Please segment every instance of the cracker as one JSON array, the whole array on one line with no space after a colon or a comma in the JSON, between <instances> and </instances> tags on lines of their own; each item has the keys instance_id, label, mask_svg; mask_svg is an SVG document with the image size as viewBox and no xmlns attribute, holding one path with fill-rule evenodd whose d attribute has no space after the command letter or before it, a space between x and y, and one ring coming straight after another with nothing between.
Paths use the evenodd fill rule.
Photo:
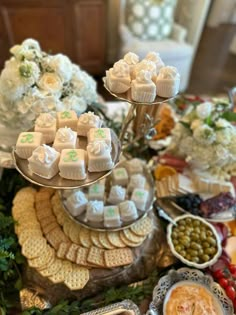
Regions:
<instances>
[{"instance_id":1,"label":"cracker","mask_svg":"<svg viewBox=\"0 0 236 315\"><path fill-rule=\"evenodd\" d=\"M62 227L64 223L67 219L68 221L68 216L64 213L58 213L60 214L56 215L57 219L57 221Z\"/></svg>"},{"instance_id":2,"label":"cracker","mask_svg":"<svg viewBox=\"0 0 236 315\"><path fill-rule=\"evenodd\" d=\"M146 236L139 236L132 232L132 229L131 231L128 227L127 229L122 230L122 232L126 238L127 239L131 241L132 242L141 244L139 243L141 243L145 240Z\"/></svg>"},{"instance_id":3,"label":"cracker","mask_svg":"<svg viewBox=\"0 0 236 315\"><path fill-rule=\"evenodd\" d=\"M106 250L102 249L92 246L89 250L88 256L87 259L88 262L97 266L105 267L104 253L105 251Z\"/></svg>"},{"instance_id":4,"label":"cracker","mask_svg":"<svg viewBox=\"0 0 236 315\"><path fill-rule=\"evenodd\" d=\"M98 247L99 248L104 248L99 239L99 232L95 231L93 231L91 230L90 234L91 240L94 246Z\"/></svg>"},{"instance_id":5,"label":"cracker","mask_svg":"<svg viewBox=\"0 0 236 315\"><path fill-rule=\"evenodd\" d=\"M66 258L71 261L74 262L76 262L77 255L77 251L79 247L77 244L72 243L68 249L67 253L66 254Z\"/></svg>"},{"instance_id":6,"label":"cracker","mask_svg":"<svg viewBox=\"0 0 236 315\"><path fill-rule=\"evenodd\" d=\"M122 241L120 237L119 232L109 232L111 231L107 232L107 236L109 241L113 246L118 248L122 248L126 247L126 244Z\"/></svg>"},{"instance_id":7,"label":"cracker","mask_svg":"<svg viewBox=\"0 0 236 315\"><path fill-rule=\"evenodd\" d=\"M99 232L99 240L103 247L107 249L114 249L114 246L109 242L106 232Z\"/></svg>"},{"instance_id":8,"label":"cracker","mask_svg":"<svg viewBox=\"0 0 236 315\"><path fill-rule=\"evenodd\" d=\"M49 201L51 197L51 195L49 191L45 190L41 190L37 192L35 196L35 200L36 204L39 203L43 201Z\"/></svg>"},{"instance_id":9,"label":"cracker","mask_svg":"<svg viewBox=\"0 0 236 315\"><path fill-rule=\"evenodd\" d=\"M132 247L137 247L141 245L142 243L143 242L137 243L133 242L126 238L124 234L123 235L123 231L120 231L120 237L122 241L127 245L125 246Z\"/></svg>"},{"instance_id":10,"label":"cracker","mask_svg":"<svg viewBox=\"0 0 236 315\"><path fill-rule=\"evenodd\" d=\"M80 225L75 223L76 222L72 222L69 231L69 237L72 242L78 245L82 244L80 242L79 234L80 232Z\"/></svg>"},{"instance_id":11,"label":"cracker","mask_svg":"<svg viewBox=\"0 0 236 315\"><path fill-rule=\"evenodd\" d=\"M55 255L55 251L49 246L47 246L44 251L41 252L40 256L33 259L28 259L28 263L30 267L38 269L42 269L47 266L47 265L50 261Z\"/></svg>"},{"instance_id":12,"label":"cracker","mask_svg":"<svg viewBox=\"0 0 236 315\"><path fill-rule=\"evenodd\" d=\"M46 237L48 241L56 251L59 247L61 242L69 242L69 240L62 231L60 227L58 226L47 234Z\"/></svg>"},{"instance_id":13,"label":"cracker","mask_svg":"<svg viewBox=\"0 0 236 315\"><path fill-rule=\"evenodd\" d=\"M87 259L89 251L89 249L88 248L80 247L79 247L77 251L76 264L83 266L87 266L88 264Z\"/></svg>"},{"instance_id":14,"label":"cracker","mask_svg":"<svg viewBox=\"0 0 236 315\"><path fill-rule=\"evenodd\" d=\"M67 287L71 290L77 290L81 289L85 286L89 279L89 272L87 268L81 267L74 265L73 266L72 272L67 275L64 282Z\"/></svg>"},{"instance_id":15,"label":"cracker","mask_svg":"<svg viewBox=\"0 0 236 315\"><path fill-rule=\"evenodd\" d=\"M39 273L44 277L48 277L53 275L57 273L62 267L62 260L55 257L54 261L44 269L43 270L39 270Z\"/></svg>"},{"instance_id":16,"label":"cracker","mask_svg":"<svg viewBox=\"0 0 236 315\"><path fill-rule=\"evenodd\" d=\"M22 250L22 254L28 258L31 259L35 258L40 256L42 251L44 251L47 246L46 241L43 237L37 236L33 236L33 237L26 239L27 240L23 243Z\"/></svg>"},{"instance_id":17,"label":"cracker","mask_svg":"<svg viewBox=\"0 0 236 315\"><path fill-rule=\"evenodd\" d=\"M41 237L43 236L41 230L42 229L32 228L27 228L29 229L25 229L20 232L18 236L18 240L20 245L24 245L23 244L26 240L26 239L30 238L34 236L41 236Z\"/></svg>"},{"instance_id":18,"label":"cracker","mask_svg":"<svg viewBox=\"0 0 236 315\"><path fill-rule=\"evenodd\" d=\"M28 203L34 204L36 191L34 188L30 187L25 187L23 188L17 192L13 200L13 205L18 204L19 202L19 204L23 202L23 203L30 204Z\"/></svg>"},{"instance_id":19,"label":"cracker","mask_svg":"<svg viewBox=\"0 0 236 315\"><path fill-rule=\"evenodd\" d=\"M69 219L65 221L63 225L63 230L66 236L69 236L69 232L72 224L72 221Z\"/></svg>"},{"instance_id":20,"label":"cracker","mask_svg":"<svg viewBox=\"0 0 236 315\"><path fill-rule=\"evenodd\" d=\"M153 225L152 219L149 217L147 216L143 218L142 219L135 223L130 227L131 231L139 236L143 236L147 235L152 231Z\"/></svg>"},{"instance_id":21,"label":"cracker","mask_svg":"<svg viewBox=\"0 0 236 315\"><path fill-rule=\"evenodd\" d=\"M122 266L131 264L133 261L133 254L131 249L127 248L120 248L118 249L108 250L104 252L105 263L108 268L112 268Z\"/></svg>"},{"instance_id":22,"label":"cracker","mask_svg":"<svg viewBox=\"0 0 236 315\"><path fill-rule=\"evenodd\" d=\"M53 222L56 222L56 219L54 215L50 215L50 216L43 218L40 220L40 224L42 228Z\"/></svg>"},{"instance_id":23,"label":"cracker","mask_svg":"<svg viewBox=\"0 0 236 315\"><path fill-rule=\"evenodd\" d=\"M93 245L90 237L90 230L89 230L85 228L81 227L79 235L79 238L81 245L87 248L89 248Z\"/></svg>"},{"instance_id":24,"label":"cracker","mask_svg":"<svg viewBox=\"0 0 236 315\"><path fill-rule=\"evenodd\" d=\"M63 259L61 268L56 273L49 277L50 280L54 283L59 283L64 282L64 281L67 277L72 271L72 263L68 261L64 260Z\"/></svg>"},{"instance_id":25,"label":"cracker","mask_svg":"<svg viewBox=\"0 0 236 315\"><path fill-rule=\"evenodd\" d=\"M29 222L25 221L23 224L23 222L20 224L16 223L15 226L15 230L17 235L21 234L22 231L26 229L36 229L41 230L40 224L39 223L34 221L35 222Z\"/></svg>"},{"instance_id":26,"label":"cracker","mask_svg":"<svg viewBox=\"0 0 236 315\"><path fill-rule=\"evenodd\" d=\"M50 196L51 197L55 192L56 191L52 188L45 187L41 187L40 190L40 192L42 192L46 191Z\"/></svg>"},{"instance_id":27,"label":"cracker","mask_svg":"<svg viewBox=\"0 0 236 315\"><path fill-rule=\"evenodd\" d=\"M54 221L52 222L47 225L43 227L42 228L44 234L46 235L53 230L58 227L59 229L59 223L58 225L57 221Z\"/></svg>"},{"instance_id":28,"label":"cracker","mask_svg":"<svg viewBox=\"0 0 236 315\"><path fill-rule=\"evenodd\" d=\"M56 254L58 258L60 258L64 259L67 252L71 244L70 242L61 242L59 246Z\"/></svg>"}]
</instances>

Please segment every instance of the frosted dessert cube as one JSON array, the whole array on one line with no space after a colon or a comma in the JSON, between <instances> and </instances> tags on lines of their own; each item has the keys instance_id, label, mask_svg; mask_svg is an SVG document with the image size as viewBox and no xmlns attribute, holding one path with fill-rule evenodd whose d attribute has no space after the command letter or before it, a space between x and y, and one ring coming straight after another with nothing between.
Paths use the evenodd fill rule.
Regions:
<instances>
[{"instance_id":1,"label":"frosted dessert cube","mask_svg":"<svg viewBox=\"0 0 236 315\"><path fill-rule=\"evenodd\" d=\"M146 179L143 175L139 174L133 174L132 176L131 174L130 180L128 186L128 192L132 192L135 188L143 188L145 187Z\"/></svg>"},{"instance_id":2,"label":"frosted dessert cube","mask_svg":"<svg viewBox=\"0 0 236 315\"><path fill-rule=\"evenodd\" d=\"M101 140L106 142L108 146L112 147L111 146L111 135L110 128L91 128L88 132L87 136L88 138L88 143L91 142L97 141L101 141Z\"/></svg>"},{"instance_id":3,"label":"frosted dessert cube","mask_svg":"<svg viewBox=\"0 0 236 315\"><path fill-rule=\"evenodd\" d=\"M126 189L120 186L116 185L117 186L112 186L109 194L108 201L109 203L113 204L117 204L125 200L126 193Z\"/></svg>"},{"instance_id":4,"label":"frosted dessert cube","mask_svg":"<svg viewBox=\"0 0 236 315\"><path fill-rule=\"evenodd\" d=\"M21 132L19 136L18 137L16 145L16 152L19 157L23 159L27 159L31 156L33 151L39 146L43 143L43 137L42 133L38 132Z\"/></svg>"},{"instance_id":5,"label":"frosted dessert cube","mask_svg":"<svg viewBox=\"0 0 236 315\"><path fill-rule=\"evenodd\" d=\"M148 198L148 191L145 190L140 188L135 188L131 196L131 199L135 204L138 210L145 211L146 206Z\"/></svg>"},{"instance_id":6,"label":"frosted dessert cube","mask_svg":"<svg viewBox=\"0 0 236 315\"><path fill-rule=\"evenodd\" d=\"M140 159L136 158L133 159L128 161L126 165L127 165L127 170L129 174L130 175L140 173L142 174L143 172L143 163Z\"/></svg>"},{"instance_id":7,"label":"frosted dessert cube","mask_svg":"<svg viewBox=\"0 0 236 315\"><path fill-rule=\"evenodd\" d=\"M91 128L100 128L102 124L102 121L99 116L95 115L93 112L89 112L81 115L78 119L77 128L77 132L79 136L83 136L87 137L87 134Z\"/></svg>"},{"instance_id":8,"label":"frosted dessert cube","mask_svg":"<svg viewBox=\"0 0 236 315\"><path fill-rule=\"evenodd\" d=\"M78 190L79 191L74 191L67 199L65 203L67 207L67 208L71 214L71 215L75 217L83 213L86 209L86 208L88 201L85 195L82 191Z\"/></svg>"},{"instance_id":9,"label":"frosted dessert cube","mask_svg":"<svg viewBox=\"0 0 236 315\"><path fill-rule=\"evenodd\" d=\"M88 195L88 199L91 200L99 200L103 201L104 199L105 189L105 185L100 183L96 183L94 184L90 186L89 185Z\"/></svg>"},{"instance_id":10,"label":"frosted dessert cube","mask_svg":"<svg viewBox=\"0 0 236 315\"><path fill-rule=\"evenodd\" d=\"M106 143L105 141L96 141L91 143L87 146L88 160L88 170L91 172L97 172L109 170L113 168L114 166L111 155L110 148Z\"/></svg>"},{"instance_id":11,"label":"frosted dessert cube","mask_svg":"<svg viewBox=\"0 0 236 315\"><path fill-rule=\"evenodd\" d=\"M57 125L58 129L60 128L67 127L72 129L72 130L77 132L77 124L78 120L76 112L72 110L68 110L68 111L57 112Z\"/></svg>"},{"instance_id":12,"label":"frosted dessert cube","mask_svg":"<svg viewBox=\"0 0 236 315\"><path fill-rule=\"evenodd\" d=\"M104 209L104 226L107 227L119 227L121 224L120 215L118 206L112 205L110 206L105 206Z\"/></svg>"},{"instance_id":13,"label":"frosted dessert cube","mask_svg":"<svg viewBox=\"0 0 236 315\"><path fill-rule=\"evenodd\" d=\"M86 151L82 149L64 149L61 151L61 155L59 163L60 176L67 179L78 180L83 180L87 177L86 168Z\"/></svg>"},{"instance_id":14,"label":"frosted dessert cube","mask_svg":"<svg viewBox=\"0 0 236 315\"><path fill-rule=\"evenodd\" d=\"M121 167L119 168L115 168L112 173L112 181L113 185L127 186L128 182L128 174L125 168Z\"/></svg>"},{"instance_id":15,"label":"frosted dessert cube","mask_svg":"<svg viewBox=\"0 0 236 315\"><path fill-rule=\"evenodd\" d=\"M60 157L60 153L58 152L53 148L45 144L41 145L43 146L38 146L33 152L31 157L28 159L29 165L29 170L39 176L47 179L51 179L53 177L57 174L59 170L58 165Z\"/></svg>"},{"instance_id":16,"label":"frosted dessert cube","mask_svg":"<svg viewBox=\"0 0 236 315\"><path fill-rule=\"evenodd\" d=\"M87 205L86 219L92 222L103 222L104 216L104 203L101 201L89 201Z\"/></svg>"},{"instance_id":17,"label":"frosted dessert cube","mask_svg":"<svg viewBox=\"0 0 236 315\"><path fill-rule=\"evenodd\" d=\"M127 201L122 202L119 204L119 208L121 219L122 221L126 222L134 220L138 218L138 214L136 206L134 202L130 200L125 200Z\"/></svg>"},{"instance_id":18,"label":"frosted dessert cube","mask_svg":"<svg viewBox=\"0 0 236 315\"><path fill-rule=\"evenodd\" d=\"M44 143L48 144L53 142L55 138L57 128L56 119L57 118L53 117L50 113L41 113L36 120L35 123L34 131L37 132L41 132L43 135L43 143Z\"/></svg>"},{"instance_id":19,"label":"frosted dessert cube","mask_svg":"<svg viewBox=\"0 0 236 315\"><path fill-rule=\"evenodd\" d=\"M57 130L53 146L58 152L60 152L64 149L76 149L77 143L77 133L70 128L64 127L66 128L61 128Z\"/></svg>"}]
</instances>

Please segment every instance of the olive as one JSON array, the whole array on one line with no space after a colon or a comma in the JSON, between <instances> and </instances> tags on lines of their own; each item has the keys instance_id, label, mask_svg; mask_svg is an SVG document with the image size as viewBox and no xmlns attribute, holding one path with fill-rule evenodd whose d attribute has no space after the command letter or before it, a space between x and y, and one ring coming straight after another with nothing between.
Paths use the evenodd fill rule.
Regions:
<instances>
[{"instance_id":1,"label":"olive","mask_svg":"<svg viewBox=\"0 0 236 315\"><path fill-rule=\"evenodd\" d=\"M199 257L192 257L192 261L196 263L199 263L200 260Z\"/></svg>"},{"instance_id":2,"label":"olive","mask_svg":"<svg viewBox=\"0 0 236 315\"><path fill-rule=\"evenodd\" d=\"M204 241L207 239L206 233L205 232L201 232L200 237L201 240Z\"/></svg>"},{"instance_id":3,"label":"olive","mask_svg":"<svg viewBox=\"0 0 236 315\"><path fill-rule=\"evenodd\" d=\"M178 223L180 225L185 225L186 224L185 220L179 220Z\"/></svg>"},{"instance_id":4,"label":"olive","mask_svg":"<svg viewBox=\"0 0 236 315\"><path fill-rule=\"evenodd\" d=\"M215 252L215 248L206 248L204 252L205 252L205 254L209 255L213 255Z\"/></svg>"},{"instance_id":5,"label":"olive","mask_svg":"<svg viewBox=\"0 0 236 315\"><path fill-rule=\"evenodd\" d=\"M179 228L180 231L185 231L185 226L183 225L182 224Z\"/></svg>"},{"instance_id":6,"label":"olive","mask_svg":"<svg viewBox=\"0 0 236 315\"><path fill-rule=\"evenodd\" d=\"M174 239L173 242L174 245L178 245L179 241L178 243L178 240Z\"/></svg>"},{"instance_id":7,"label":"olive","mask_svg":"<svg viewBox=\"0 0 236 315\"><path fill-rule=\"evenodd\" d=\"M203 248L207 248L211 246L210 245L207 241L204 241L202 244Z\"/></svg>"},{"instance_id":8,"label":"olive","mask_svg":"<svg viewBox=\"0 0 236 315\"><path fill-rule=\"evenodd\" d=\"M191 255L187 253L185 257L185 259L190 261L191 259Z\"/></svg>"},{"instance_id":9,"label":"olive","mask_svg":"<svg viewBox=\"0 0 236 315\"><path fill-rule=\"evenodd\" d=\"M192 256L190 257L198 256L198 252L196 250L190 249L189 248L188 253Z\"/></svg>"},{"instance_id":10,"label":"olive","mask_svg":"<svg viewBox=\"0 0 236 315\"><path fill-rule=\"evenodd\" d=\"M216 240L212 237L208 236L207 238L207 242L212 245L215 246L216 244Z\"/></svg>"},{"instance_id":11,"label":"olive","mask_svg":"<svg viewBox=\"0 0 236 315\"><path fill-rule=\"evenodd\" d=\"M209 261L210 259L209 255L205 254L201 256L202 260L205 262Z\"/></svg>"},{"instance_id":12,"label":"olive","mask_svg":"<svg viewBox=\"0 0 236 315\"><path fill-rule=\"evenodd\" d=\"M202 248L201 247L198 251L198 255L199 257L204 254L204 252Z\"/></svg>"},{"instance_id":13,"label":"olive","mask_svg":"<svg viewBox=\"0 0 236 315\"><path fill-rule=\"evenodd\" d=\"M200 244L196 243L197 242L192 242L190 245L191 248L195 250L199 250L201 248Z\"/></svg>"},{"instance_id":14,"label":"olive","mask_svg":"<svg viewBox=\"0 0 236 315\"><path fill-rule=\"evenodd\" d=\"M182 250L182 246L181 245L177 245L175 248L175 249L178 253Z\"/></svg>"},{"instance_id":15,"label":"olive","mask_svg":"<svg viewBox=\"0 0 236 315\"><path fill-rule=\"evenodd\" d=\"M178 238L184 237L185 235L185 233L183 232L179 232L178 234Z\"/></svg>"},{"instance_id":16,"label":"olive","mask_svg":"<svg viewBox=\"0 0 236 315\"><path fill-rule=\"evenodd\" d=\"M194 232L194 233L191 234L191 240L196 241L200 240L199 239L199 235Z\"/></svg>"},{"instance_id":17,"label":"olive","mask_svg":"<svg viewBox=\"0 0 236 315\"><path fill-rule=\"evenodd\" d=\"M190 218L186 218L186 223L187 225L192 224L192 219Z\"/></svg>"},{"instance_id":18,"label":"olive","mask_svg":"<svg viewBox=\"0 0 236 315\"><path fill-rule=\"evenodd\" d=\"M213 232L212 231L208 229L206 233L208 237L209 236L213 236Z\"/></svg>"},{"instance_id":19,"label":"olive","mask_svg":"<svg viewBox=\"0 0 236 315\"><path fill-rule=\"evenodd\" d=\"M185 257L187 253L186 252L185 250L182 250L178 253L182 256Z\"/></svg>"},{"instance_id":20,"label":"olive","mask_svg":"<svg viewBox=\"0 0 236 315\"><path fill-rule=\"evenodd\" d=\"M193 223L194 228L195 227L199 227L200 225L200 221L198 220L194 220Z\"/></svg>"},{"instance_id":21,"label":"olive","mask_svg":"<svg viewBox=\"0 0 236 315\"><path fill-rule=\"evenodd\" d=\"M187 236L185 237L184 237L180 239L180 243L186 247L187 249L190 245L190 240Z\"/></svg>"},{"instance_id":22,"label":"olive","mask_svg":"<svg viewBox=\"0 0 236 315\"><path fill-rule=\"evenodd\" d=\"M178 234L175 230L174 233L173 231L171 235L172 239L174 239L178 238Z\"/></svg>"},{"instance_id":23,"label":"olive","mask_svg":"<svg viewBox=\"0 0 236 315\"><path fill-rule=\"evenodd\" d=\"M197 226L194 227L194 232L198 234L202 233L201 232L200 228Z\"/></svg>"}]
</instances>

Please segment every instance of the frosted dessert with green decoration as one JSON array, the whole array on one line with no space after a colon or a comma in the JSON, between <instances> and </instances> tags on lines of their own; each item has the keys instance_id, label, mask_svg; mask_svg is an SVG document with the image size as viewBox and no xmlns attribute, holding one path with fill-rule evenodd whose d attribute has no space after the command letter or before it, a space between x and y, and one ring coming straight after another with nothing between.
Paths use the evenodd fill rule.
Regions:
<instances>
[{"instance_id":1,"label":"frosted dessert with green decoration","mask_svg":"<svg viewBox=\"0 0 236 315\"><path fill-rule=\"evenodd\" d=\"M88 139L88 143L96 141L104 141L108 144L107 145L111 147L111 135L110 128L91 128L88 133L87 135Z\"/></svg>"},{"instance_id":2,"label":"frosted dessert with green decoration","mask_svg":"<svg viewBox=\"0 0 236 315\"><path fill-rule=\"evenodd\" d=\"M121 224L119 209L119 207L115 205L110 205L112 206L105 206L104 209L104 226L107 227L115 228L120 226Z\"/></svg>"},{"instance_id":3,"label":"frosted dessert with green decoration","mask_svg":"<svg viewBox=\"0 0 236 315\"><path fill-rule=\"evenodd\" d=\"M53 143L53 147L59 152L60 152L64 149L76 149L77 145L77 141L78 141L77 137L77 133L70 128L64 127L66 128L62 128L58 129L56 134L55 139Z\"/></svg>"},{"instance_id":4,"label":"frosted dessert with green decoration","mask_svg":"<svg viewBox=\"0 0 236 315\"><path fill-rule=\"evenodd\" d=\"M57 112L57 126L58 130L60 128L67 127L72 129L72 130L77 132L77 126L78 118L76 112L72 110L68 110L68 111Z\"/></svg>"},{"instance_id":5,"label":"frosted dessert with green decoration","mask_svg":"<svg viewBox=\"0 0 236 315\"><path fill-rule=\"evenodd\" d=\"M109 170L113 168L114 167L114 163L112 160L111 152L111 148L109 147L105 141L94 141L87 146L88 160L88 170L91 172L99 172Z\"/></svg>"},{"instance_id":6,"label":"frosted dessert with green decoration","mask_svg":"<svg viewBox=\"0 0 236 315\"><path fill-rule=\"evenodd\" d=\"M91 128L100 128L102 125L102 121L99 116L96 115L92 112L82 114L78 119L77 128L77 133L79 136L83 136L87 137L87 134Z\"/></svg>"},{"instance_id":7,"label":"frosted dessert with green decoration","mask_svg":"<svg viewBox=\"0 0 236 315\"><path fill-rule=\"evenodd\" d=\"M139 174L133 174L132 176L131 174L130 180L128 186L128 192L132 192L135 188L142 188L142 189L144 188L146 183L146 179L143 175Z\"/></svg>"},{"instance_id":8,"label":"frosted dessert with green decoration","mask_svg":"<svg viewBox=\"0 0 236 315\"><path fill-rule=\"evenodd\" d=\"M60 153L58 152L53 148L45 144L39 146L33 151L32 155L28 160L29 164L28 166L30 171L41 177L48 179L50 179L55 176L58 172L59 170L58 165L60 157Z\"/></svg>"},{"instance_id":9,"label":"frosted dessert with green decoration","mask_svg":"<svg viewBox=\"0 0 236 315\"><path fill-rule=\"evenodd\" d=\"M105 191L105 185L101 183L98 182L98 183L93 184L89 186L88 193L88 199L91 200L97 200L104 201Z\"/></svg>"},{"instance_id":10,"label":"frosted dessert with green decoration","mask_svg":"<svg viewBox=\"0 0 236 315\"><path fill-rule=\"evenodd\" d=\"M94 222L103 222L104 218L104 203L101 201L89 201L87 205L86 219L89 221Z\"/></svg>"},{"instance_id":11,"label":"frosted dessert with green decoration","mask_svg":"<svg viewBox=\"0 0 236 315\"><path fill-rule=\"evenodd\" d=\"M127 222L134 220L138 218L138 214L136 206L134 202L130 200L125 200L127 201L124 201L119 204L119 208L121 219L122 221Z\"/></svg>"},{"instance_id":12,"label":"frosted dessert with green decoration","mask_svg":"<svg viewBox=\"0 0 236 315\"><path fill-rule=\"evenodd\" d=\"M82 191L78 190L78 191L73 192L67 199L65 203L71 215L75 217L80 215L84 212L85 212L88 201L85 195Z\"/></svg>"},{"instance_id":13,"label":"frosted dessert with green decoration","mask_svg":"<svg viewBox=\"0 0 236 315\"><path fill-rule=\"evenodd\" d=\"M123 167L118 167L120 168L115 168L112 173L112 184L114 185L127 186L128 182L129 179L128 174L125 168Z\"/></svg>"},{"instance_id":14,"label":"frosted dessert with green decoration","mask_svg":"<svg viewBox=\"0 0 236 315\"><path fill-rule=\"evenodd\" d=\"M43 134L40 132L21 132L18 137L16 145L16 152L19 157L23 159L27 159L31 156L33 151L39 146L42 144L43 144Z\"/></svg>"},{"instance_id":15,"label":"frosted dessert with green decoration","mask_svg":"<svg viewBox=\"0 0 236 315\"><path fill-rule=\"evenodd\" d=\"M126 193L126 189L120 186L116 185L117 186L112 186L110 190L109 196L107 200L110 204L117 204L125 200Z\"/></svg>"},{"instance_id":16,"label":"frosted dessert with green decoration","mask_svg":"<svg viewBox=\"0 0 236 315\"><path fill-rule=\"evenodd\" d=\"M148 191L145 190L140 188L135 188L131 196L131 199L135 204L138 210L145 211L146 206L148 198Z\"/></svg>"},{"instance_id":17,"label":"frosted dessert with green decoration","mask_svg":"<svg viewBox=\"0 0 236 315\"><path fill-rule=\"evenodd\" d=\"M60 176L67 179L76 180L83 180L87 177L86 166L86 151L82 149L62 149L59 164Z\"/></svg>"},{"instance_id":18,"label":"frosted dessert with green decoration","mask_svg":"<svg viewBox=\"0 0 236 315\"><path fill-rule=\"evenodd\" d=\"M54 141L57 129L57 127L56 118L54 117L49 113L41 113L36 120L35 123L34 131L37 132L41 132L43 135L43 142L47 144L51 143Z\"/></svg>"}]
</instances>

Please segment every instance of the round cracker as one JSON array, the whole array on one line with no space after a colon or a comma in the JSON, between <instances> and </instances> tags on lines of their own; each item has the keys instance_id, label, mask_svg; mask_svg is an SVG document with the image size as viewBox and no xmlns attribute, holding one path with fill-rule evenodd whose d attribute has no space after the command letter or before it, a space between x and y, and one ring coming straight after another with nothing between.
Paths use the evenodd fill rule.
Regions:
<instances>
[{"instance_id":1,"label":"round cracker","mask_svg":"<svg viewBox=\"0 0 236 315\"><path fill-rule=\"evenodd\" d=\"M55 258L51 265L47 266L45 269L41 270L39 270L40 274L44 277L49 277L57 273L60 269L61 267L62 269L62 260L55 257Z\"/></svg>"},{"instance_id":2,"label":"round cracker","mask_svg":"<svg viewBox=\"0 0 236 315\"><path fill-rule=\"evenodd\" d=\"M81 245L80 240L79 233L80 235L80 225L77 224L73 222L70 227L69 232L69 237L72 242L78 245Z\"/></svg>"},{"instance_id":3,"label":"round cracker","mask_svg":"<svg viewBox=\"0 0 236 315\"><path fill-rule=\"evenodd\" d=\"M79 238L81 245L87 248L90 248L93 244L90 237L90 230L89 230L85 228L81 227L80 229Z\"/></svg>"},{"instance_id":4,"label":"round cracker","mask_svg":"<svg viewBox=\"0 0 236 315\"><path fill-rule=\"evenodd\" d=\"M122 231L125 237L132 242L137 243L141 243L145 240L146 236L139 236L131 231L128 227L127 229L125 229Z\"/></svg>"},{"instance_id":5,"label":"round cracker","mask_svg":"<svg viewBox=\"0 0 236 315\"><path fill-rule=\"evenodd\" d=\"M68 275L72 272L72 263L68 261L64 260L63 259L61 268L56 273L49 277L50 280L54 283L59 283L64 282L64 281Z\"/></svg>"},{"instance_id":6,"label":"round cracker","mask_svg":"<svg viewBox=\"0 0 236 315\"><path fill-rule=\"evenodd\" d=\"M130 228L132 232L139 236L143 236L147 235L152 231L153 225L152 219L150 217L146 216L146 217L133 224Z\"/></svg>"},{"instance_id":7,"label":"round cracker","mask_svg":"<svg viewBox=\"0 0 236 315\"><path fill-rule=\"evenodd\" d=\"M99 232L99 240L101 244L102 244L104 248L109 249L114 249L115 247L111 244L109 240L106 232Z\"/></svg>"},{"instance_id":8,"label":"round cracker","mask_svg":"<svg viewBox=\"0 0 236 315\"><path fill-rule=\"evenodd\" d=\"M99 232L95 231L91 231L90 234L91 240L94 246L98 247L99 248L104 248L99 239Z\"/></svg>"},{"instance_id":9,"label":"round cracker","mask_svg":"<svg viewBox=\"0 0 236 315\"><path fill-rule=\"evenodd\" d=\"M137 243L133 242L126 238L123 232L124 231L120 231L120 237L121 239L127 246L132 247L137 247L141 245L143 243L141 242L142 243Z\"/></svg>"},{"instance_id":10,"label":"round cracker","mask_svg":"<svg viewBox=\"0 0 236 315\"><path fill-rule=\"evenodd\" d=\"M23 255L30 259L32 259L40 256L42 251L44 251L47 246L46 240L43 237L39 236L33 236L33 237L26 239L22 246L22 251Z\"/></svg>"},{"instance_id":11,"label":"round cracker","mask_svg":"<svg viewBox=\"0 0 236 315\"><path fill-rule=\"evenodd\" d=\"M27 228L29 229L25 229L20 232L18 236L18 240L20 245L24 245L23 244L26 240L27 239L36 235L37 236L41 236L41 237L43 236L41 230L36 228L37 229L31 228Z\"/></svg>"},{"instance_id":12,"label":"round cracker","mask_svg":"<svg viewBox=\"0 0 236 315\"><path fill-rule=\"evenodd\" d=\"M107 236L110 243L114 246L118 248L122 248L126 247L126 245L121 239L118 232L107 232Z\"/></svg>"},{"instance_id":13,"label":"round cracker","mask_svg":"<svg viewBox=\"0 0 236 315\"><path fill-rule=\"evenodd\" d=\"M30 267L38 269L38 268L40 269L46 266L52 258L54 255L55 257L55 251L49 246L47 246L41 253L41 255L33 259L28 259L28 263Z\"/></svg>"},{"instance_id":14,"label":"round cracker","mask_svg":"<svg viewBox=\"0 0 236 315\"><path fill-rule=\"evenodd\" d=\"M74 265L71 273L69 273L66 277L64 282L67 287L71 290L77 290L81 289L85 286L89 279L89 270L86 268Z\"/></svg>"}]
</instances>

